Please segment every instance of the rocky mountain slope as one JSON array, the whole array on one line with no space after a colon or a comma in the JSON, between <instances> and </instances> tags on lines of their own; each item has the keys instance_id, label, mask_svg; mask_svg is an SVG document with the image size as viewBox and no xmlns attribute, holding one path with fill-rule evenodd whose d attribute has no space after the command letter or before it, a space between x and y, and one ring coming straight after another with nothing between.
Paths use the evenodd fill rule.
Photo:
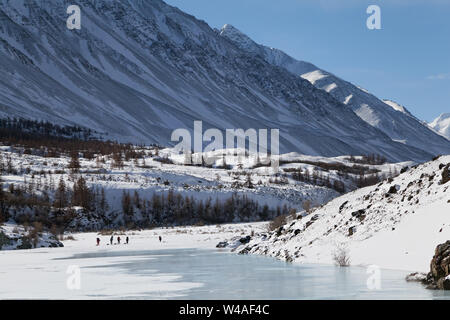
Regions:
<instances>
[{"instance_id":1,"label":"rocky mountain slope","mask_svg":"<svg viewBox=\"0 0 450 320\"><path fill-rule=\"evenodd\" d=\"M367 265L372 264L387 268L427 272L437 245L448 240L450 229L450 156L443 156L435 160L412 168L396 177L374 186L360 189L335 199L308 214L304 212L288 220L286 224L279 227L274 231L258 234L247 243L243 244L237 240L234 244L238 252L262 254L273 256L290 261L322 263L334 263L336 255L344 253L352 265Z\"/></svg>"},{"instance_id":2,"label":"rocky mountain slope","mask_svg":"<svg viewBox=\"0 0 450 320\"><path fill-rule=\"evenodd\" d=\"M237 46L211 28L205 23L159 0L146 1L138 0L78 0L82 10L82 29L69 31L66 27L68 0L0 0L0 115L49 120L54 123L82 125L106 134L111 138L138 143L170 144L171 131L176 128L192 129L194 120L202 120L205 128L279 128L281 152L295 151L303 154L329 156L378 153L393 161L409 160L422 161L435 154L450 151L450 144L442 143L432 135L427 138L427 148L419 148L392 141L386 134L362 120L347 106L324 91L316 88L307 81ZM417 136L417 146L421 145ZM414 127L415 132L422 129Z\"/></svg>"},{"instance_id":3,"label":"rocky mountain slope","mask_svg":"<svg viewBox=\"0 0 450 320\"><path fill-rule=\"evenodd\" d=\"M450 154L450 143L434 132L426 125L414 117L403 106L388 100L382 101L367 91L342 79L307 62L296 60L280 50L257 44L247 36L231 25L225 25L220 32L222 36L230 40L244 50L259 56L271 64L282 68L309 81L316 87L330 94L336 99L349 107L362 119L374 127L379 129L396 141L437 154Z\"/></svg>"}]
</instances>

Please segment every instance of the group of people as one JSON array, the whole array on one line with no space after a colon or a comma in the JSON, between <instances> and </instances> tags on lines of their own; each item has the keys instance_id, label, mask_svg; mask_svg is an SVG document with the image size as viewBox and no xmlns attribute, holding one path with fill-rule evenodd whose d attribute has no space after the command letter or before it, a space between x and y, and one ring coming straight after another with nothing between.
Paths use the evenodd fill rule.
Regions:
<instances>
[{"instance_id":1,"label":"group of people","mask_svg":"<svg viewBox=\"0 0 450 320\"><path fill-rule=\"evenodd\" d=\"M114 237L115 236L111 235L110 240L110 245L113 245ZM119 235L117 238L117 244L119 244L120 246L121 240L120 236ZM97 243L97 247L98 246L100 245L101 239L99 238L96 239ZM129 244L129 237L127 236L125 240L125 244ZM159 236L159 242L162 242L162 238L163 237Z\"/></svg>"},{"instance_id":2,"label":"group of people","mask_svg":"<svg viewBox=\"0 0 450 320\"><path fill-rule=\"evenodd\" d=\"M113 245L114 238L113 234L110 238L110 245ZM120 246L121 240L120 236L119 235L117 238L117 244L119 244ZM97 246L99 246L101 241L101 239L99 238L96 239L97 243ZM129 244L129 237L127 236L125 240L125 244Z\"/></svg>"}]
</instances>

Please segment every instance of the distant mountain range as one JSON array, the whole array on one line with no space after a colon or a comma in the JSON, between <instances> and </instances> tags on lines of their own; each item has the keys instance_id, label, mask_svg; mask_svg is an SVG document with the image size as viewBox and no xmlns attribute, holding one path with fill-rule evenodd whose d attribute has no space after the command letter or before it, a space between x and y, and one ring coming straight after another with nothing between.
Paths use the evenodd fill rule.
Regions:
<instances>
[{"instance_id":1,"label":"distant mountain range","mask_svg":"<svg viewBox=\"0 0 450 320\"><path fill-rule=\"evenodd\" d=\"M194 120L202 120L205 128L280 128L280 152L296 151L303 154L329 156L378 153L393 161L409 160L424 161L439 153L450 154L450 142L407 113L396 110L367 92L308 63L295 60L278 50L260 46L231 26L227 26L221 30L214 30L205 23L159 0L77 0L82 9L82 30L70 30L66 28L66 8L73 3L67 0L0 0L0 115L46 120L59 124L81 125L107 134L111 138L127 142L169 144L172 130L178 128L192 129Z\"/></svg>"},{"instance_id":2,"label":"distant mountain range","mask_svg":"<svg viewBox=\"0 0 450 320\"><path fill-rule=\"evenodd\" d=\"M448 141L439 137L421 121L417 119L404 107L393 101L379 99L367 91L344 80L307 62L297 60L289 56L280 50L257 44L247 36L231 25L225 25L220 32L220 34L237 44L242 49L260 56L271 64L284 68L290 72L307 80L316 87L330 94L336 99L349 107L363 120L382 131L392 139L430 152L439 154L448 148Z\"/></svg>"}]
</instances>

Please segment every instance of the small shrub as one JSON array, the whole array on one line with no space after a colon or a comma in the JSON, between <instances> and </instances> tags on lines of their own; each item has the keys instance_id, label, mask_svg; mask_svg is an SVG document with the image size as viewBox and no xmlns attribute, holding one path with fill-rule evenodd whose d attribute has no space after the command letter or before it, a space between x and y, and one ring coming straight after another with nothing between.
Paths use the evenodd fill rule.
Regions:
<instances>
[{"instance_id":1,"label":"small shrub","mask_svg":"<svg viewBox=\"0 0 450 320\"><path fill-rule=\"evenodd\" d=\"M278 216L270 223L268 227L269 231L273 231L281 227L286 224L286 217L285 215L282 215Z\"/></svg>"},{"instance_id":2,"label":"small shrub","mask_svg":"<svg viewBox=\"0 0 450 320\"><path fill-rule=\"evenodd\" d=\"M312 205L311 206L311 201L309 200L307 200L302 203L302 207L305 211L305 212L309 213L311 209Z\"/></svg>"},{"instance_id":3,"label":"small shrub","mask_svg":"<svg viewBox=\"0 0 450 320\"><path fill-rule=\"evenodd\" d=\"M345 267L350 266L350 259L348 250L344 247L340 247L336 249L336 250L333 254L333 259L336 265L341 267Z\"/></svg>"}]
</instances>

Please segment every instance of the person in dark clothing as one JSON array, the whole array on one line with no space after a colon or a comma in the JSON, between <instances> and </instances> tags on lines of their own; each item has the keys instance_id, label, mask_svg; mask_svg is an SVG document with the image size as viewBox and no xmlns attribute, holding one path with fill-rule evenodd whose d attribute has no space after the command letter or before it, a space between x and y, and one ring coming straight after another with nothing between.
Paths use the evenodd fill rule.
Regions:
<instances>
[{"instance_id":1,"label":"person in dark clothing","mask_svg":"<svg viewBox=\"0 0 450 320\"><path fill-rule=\"evenodd\" d=\"M130 243L129 242L129 237L127 235L126 240L126 244Z\"/></svg>"},{"instance_id":2,"label":"person in dark clothing","mask_svg":"<svg viewBox=\"0 0 450 320\"><path fill-rule=\"evenodd\" d=\"M112 246L113 242L113 234L110 239L110 243Z\"/></svg>"},{"instance_id":3,"label":"person in dark clothing","mask_svg":"<svg viewBox=\"0 0 450 320\"><path fill-rule=\"evenodd\" d=\"M159 242L163 241L162 240L162 238L163 237L159 236Z\"/></svg>"},{"instance_id":4,"label":"person in dark clothing","mask_svg":"<svg viewBox=\"0 0 450 320\"><path fill-rule=\"evenodd\" d=\"M96 239L97 243L97 246L101 245L100 244L100 238L98 238Z\"/></svg>"},{"instance_id":5,"label":"person in dark clothing","mask_svg":"<svg viewBox=\"0 0 450 320\"><path fill-rule=\"evenodd\" d=\"M119 235L117 239L118 243L119 244L120 244L120 240L121 240Z\"/></svg>"}]
</instances>

